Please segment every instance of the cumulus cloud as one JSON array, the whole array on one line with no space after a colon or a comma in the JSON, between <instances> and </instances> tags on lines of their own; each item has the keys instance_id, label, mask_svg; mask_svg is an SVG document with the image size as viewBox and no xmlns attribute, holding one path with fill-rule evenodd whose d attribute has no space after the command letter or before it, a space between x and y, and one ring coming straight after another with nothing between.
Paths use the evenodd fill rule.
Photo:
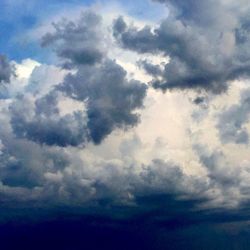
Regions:
<instances>
[{"instance_id":1,"label":"cumulus cloud","mask_svg":"<svg viewBox=\"0 0 250 250\"><path fill-rule=\"evenodd\" d=\"M206 14L195 16L181 10L186 8L181 1L171 2L171 15L154 30L148 26L141 30L128 26L121 17L114 24L113 33L124 47L135 50L141 54L132 53L117 47L109 35L110 30L100 16L94 12L84 12L78 20L72 21L64 20L54 25L54 30L45 35L42 42L45 50L55 53L57 66L24 61L16 67L21 74L7 85L9 93L8 99L0 100L0 121L2 125L0 131L0 200L4 202L21 202L36 201L38 205L47 204L88 205L119 204L135 206L142 197L155 195L170 196L184 200L196 200L201 209L214 207L234 208L249 200L249 162L247 148L238 153L237 148L239 143L248 143L247 131L244 124L248 122L248 92L243 93L239 103L234 98L234 94L210 95L206 91L194 92L177 91L163 93L147 87L142 81L151 77L154 82L167 80L173 82L166 88L205 88L218 93L227 88L222 73L226 66L225 62L235 63L233 59L238 58L238 54L223 54L214 40L220 29L231 30L232 26L231 22L218 24L217 17L199 20ZM199 83L199 74L206 79L206 83ZM213 79L215 70L219 72L217 81ZM165 58L150 55L163 54ZM240 92L239 88L235 83L234 87ZM141 72L142 67L147 75ZM190 83L186 81L190 75ZM141 82L136 78L140 75ZM241 72L245 75L245 68Z\"/></svg>"},{"instance_id":2,"label":"cumulus cloud","mask_svg":"<svg viewBox=\"0 0 250 250\"><path fill-rule=\"evenodd\" d=\"M135 80L127 80L125 70L115 62L105 58L102 63L94 65L75 66L76 72L72 71L67 73L58 71L58 67L45 65L37 65L26 82L22 84L22 88L17 88L10 99L2 100L0 119L2 126L0 133L1 142L0 147L0 188L1 200L4 204L36 202L40 207L45 200L47 205L52 204L77 205L104 204L118 204L135 205L138 197L147 194L158 194L193 195L198 186L204 188L195 176L187 176L181 167L176 163L160 157L160 153L153 153L147 156L142 152L150 150L160 151L163 144L159 141L154 149L150 149L151 144L144 149L144 140L137 135L131 135L129 131L116 133L110 133L117 128L126 128L137 124L138 116L134 111L143 106L146 90L145 85ZM66 100L73 100L84 105L77 108L66 114L61 111L69 108ZM106 140L99 143L108 133L112 134ZM135 133L136 126L130 129ZM92 141L99 145L94 145L88 141ZM18 79L13 84L19 85ZM139 157L140 150L143 154ZM42 85L41 75L44 81ZM84 145L84 148L78 146Z\"/></svg>"},{"instance_id":3,"label":"cumulus cloud","mask_svg":"<svg viewBox=\"0 0 250 250\"><path fill-rule=\"evenodd\" d=\"M99 100L105 104L101 96L106 100L110 98L117 106L118 100L109 96L113 89L117 94L121 87L124 92L128 89L121 86L107 85L99 92L100 81L89 82L90 86L87 90L77 83L73 85L72 81L67 82L72 90L72 94L66 97L81 103L89 96L85 108L80 108L79 112L72 111L69 115L61 113L62 106L61 101L65 99L67 77L76 77L79 73L73 72L55 86L59 88L52 91L36 94L32 91L15 96L11 100L3 100L0 115L0 120L3 125L0 131L1 142L0 147L0 185L1 201L7 204L18 201L24 204L31 201L40 206L46 200L46 205L55 204L61 204L73 206L108 205L114 204L135 206L142 196L170 195L176 198L187 200L196 199L199 206L207 208L216 207L233 208L238 206L249 199L248 191L248 163L240 163L240 172L224 152L217 151L213 146L210 153L201 147L194 147L192 139L197 139L197 135L188 136L186 130L190 129L192 120L193 104L183 93L169 94L164 94L151 89L145 99L145 110L142 110L141 123L124 133L120 130L114 133L97 145L89 143L90 131L88 120L88 109L92 108L89 103ZM116 74L116 67L125 74L119 65L108 63L114 67L111 75ZM168 107L170 111L163 113L157 112L162 105ZM99 78L103 79L103 72L99 69ZM179 106L183 106L183 112L178 114ZM210 143L203 137L199 142ZM91 76L93 67L91 66L89 71ZM86 68L83 75L88 76ZM172 129L166 130L165 124ZM80 91L74 90L75 85ZM78 147L84 143L84 148ZM101 63L100 67L107 68ZM126 80L123 85L130 83ZM204 132L206 127L202 125Z\"/></svg>"},{"instance_id":4,"label":"cumulus cloud","mask_svg":"<svg viewBox=\"0 0 250 250\"><path fill-rule=\"evenodd\" d=\"M238 104L235 104L231 106L225 110L219 115L219 119L217 127L218 127L219 131L220 137L223 143L227 143L248 144L249 142L249 137L247 127L245 126L248 122L249 120L250 106L250 91L248 90L243 90L241 94L241 97Z\"/></svg>"},{"instance_id":5,"label":"cumulus cloud","mask_svg":"<svg viewBox=\"0 0 250 250\"><path fill-rule=\"evenodd\" d=\"M81 68L80 67L76 75L69 74L58 88L59 89L68 96L79 101L86 101L88 120L88 126L91 138L95 143L99 143L116 128L136 125L139 118L135 111L137 109L142 107L144 98L146 94L146 86L138 81L132 80L128 81L126 78L126 72L118 65L113 61L107 60L100 65L93 67Z\"/></svg>"},{"instance_id":6,"label":"cumulus cloud","mask_svg":"<svg viewBox=\"0 0 250 250\"><path fill-rule=\"evenodd\" d=\"M249 4L244 1L239 1L236 3L224 1L204 1L192 0L183 2L179 1L157 1L165 4L169 9L169 16L160 23L159 27L154 27L146 26L140 29L132 25L128 25L121 16L114 22L113 29L113 33L117 40L124 48L141 53L162 54L170 58L169 63L165 63L164 72L158 71L151 84L156 88L164 90L171 89L203 89L211 91L215 93L220 93L226 90L230 81L240 78L249 78L249 47L248 43L249 37L249 20L248 16ZM148 64L144 64L146 71L149 69Z\"/></svg>"},{"instance_id":7,"label":"cumulus cloud","mask_svg":"<svg viewBox=\"0 0 250 250\"><path fill-rule=\"evenodd\" d=\"M233 208L245 203L249 198L248 190L249 192L249 163L245 161L236 163L230 162L223 150L219 149L209 150L207 146L195 145L194 147L199 157L201 162L207 170L210 184L209 191L211 200L208 200L207 206L216 207L218 203L223 207L228 208L232 207Z\"/></svg>"},{"instance_id":8,"label":"cumulus cloud","mask_svg":"<svg viewBox=\"0 0 250 250\"><path fill-rule=\"evenodd\" d=\"M98 62L102 59L105 54L105 45L104 41L105 37L105 34L102 30L102 22L101 17L97 14L90 11L86 11L81 17L77 23L67 20L63 20L58 23L54 23L55 32L51 33L47 33L42 39L42 46L53 46L54 49L58 56L65 60L63 66L67 68L72 67L76 65L94 64Z\"/></svg>"},{"instance_id":9,"label":"cumulus cloud","mask_svg":"<svg viewBox=\"0 0 250 250\"><path fill-rule=\"evenodd\" d=\"M85 134L81 129L82 136L76 135L79 139L79 144L85 140L91 140L95 143L99 143L116 128L124 128L136 125L139 117L135 112L136 109L142 108L144 98L146 94L146 85L138 81L132 80L127 80L127 74L125 70L114 61L108 58L105 52L105 32L101 22L101 17L95 13L86 11L88 12L83 13L80 19L77 23L65 20L59 24L55 24L55 32L46 34L43 38L43 45L48 46L53 46L59 58L65 61L62 66L68 68L73 68L76 72L67 74L63 81L55 89L60 92L73 99L86 103L87 115L85 121L88 130Z\"/></svg>"},{"instance_id":10,"label":"cumulus cloud","mask_svg":"<svg viewBox=\"0 0 250 250\"><path fill-rule=\"evenodd\" d=\"M37 100L34 104L29 98L25 98L21 97L16 100L10 107L10 111L12 115L11 123L14 131L15 135L21 138L26 138L33 141L44 144L51 145L57 145L63 147L70 145L73 146L77 146L82 143L83 143L86 137L86 118L83 112L78 111L68 115L61 116L57 107L57 98L53 95L48 95Z\"/></svg>"}]
</instances>

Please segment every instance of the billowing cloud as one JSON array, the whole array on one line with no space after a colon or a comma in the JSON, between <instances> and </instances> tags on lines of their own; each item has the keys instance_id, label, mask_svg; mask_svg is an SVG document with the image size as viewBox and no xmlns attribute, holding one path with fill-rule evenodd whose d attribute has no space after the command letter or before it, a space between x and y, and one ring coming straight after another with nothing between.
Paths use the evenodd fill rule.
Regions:
<instances>
[{"instance_id":1,"label":"billowing cloud","mask_svg":"<svg viewBox=\"0 0 250 250\"><path fill-rule=\"evenodd\" d=\"M57 107L57 99L55 95L48 95L40 99L39 99L34 103L27 98L23 98L21 97L16 100L10 108L12 115L11 123L15 134L21 138L27 138L30 140L40 143L44 143L48 145L57 145L63 147L70 145L73 146L77 146L82 143L86 137L86 118L83 112L75 112L72 114L68 114L64 116L60 116L59 111Z\"/></svg>"},{"instance_id":2,"label":"billowing cloud","mask_svg":"<svg viewBox=\"0 0 250 250\"><path fill-rule=\"evenodd\" d=\"M172 197L179 200L189 201L199 209L224 208L236 208L249 201L249 157L247 152L248 142L248 90L240 96L240 83L232 82L232 92L220 93L227 88L227 80L237 78L224 76L239 63L244 68L238 76L245 75L247 61L241 61L240 52L235 42L232 53L230 45L227 52L222 50L222 38L226 43L233 32L231 27L238 27L239 23L235 21L219 24L214 11L215 18L205 20L205 13L194 17L194 13L179 14L185 8L180 1L171 2L170 16L154 29L148 26L140 30L126 24L123 18L118 18L111 31L113 19L109 24L94 11L83 12L80 18L73 21L65 20L54 24L53 29L43 37L42 43L48 53L53 53L55 65L48 65L27 59L20 64L15 63L18 74L7 86L8 97L1 100L0 119L2 126L0 130L0 200L8 204L16 203L25 204L33 203L40 206L60 204L80 207L104 205L142 206L140 200L147 196ZM164 93L148 87L144 82L149 79L161 81L166 88L190 88L210 90L222 95L215 95L201 90L197 96L197 91L173 91ZM223 26L228 33L224 39L224 34L218 35ZM221 2L220 8L233 15ZM124 46L139 53L124 50ZM110 35L112 31L119 43ZM242 143L240 152L235 150ZM201 83L200 76L207 80ZM236 14L242 12L237 8ZM168 84L164 85L166 79Z\"/></svg>"},{"instance_id":3,"label":"billowing cloud","mask_svg":"<svg viewBox=\"0 0 250 250\"><path fill-rule=\"evenodd\" d=\"M194 204L200 208L234 208L249 200L248 187L248 163L240 160L239 167L229 157L218 137L211 143L213 133L217 133L216 127L208 129L203 123L197 124L200 130L190 135L195 123L192 114L196 108L200 112L210 112L215 104L211 101L211 108L205 110L199 105L194 105L184 93L163 93L150 89L146 97L137 96L135 89L145 86L134 80L125 80L126 72L112 60L105 60L100 65L76 66L77 71L68 73L62 72L60 78L58 68L44 65L36 67L19 95L15 95L10 99L2 100L0 119L3 126L0 131L1 144L0 161L1 170L0 179L1 200L6 204L14 202L25 204L34 200L40 207L45 200L47 205L54 204L92 206L116 204L135 207L142 196L169 195L182 200L197 200ZM130 110L135 110L143 104L145 108L140 110L140 122L135 126L122 120L126 114L130 123ZM40 79L42 73L45 85L44 87L36 78ZM97 109L100 113L93 118L90 114ZM168 107L168 111L158 112L163 106ZM215 114L206 114L205 119L211 119ZM204 144L204 148L193 145ZM181 105L183 112L178 112ZM207 143L211 148L206 150ZM106 126L113 129L107 131ZM57 75L58 79L54 78L53 74ZM116 128L126 128L125 131ZM100 137L94 137L97 132ZM135 122L139 118L135 115ZM137 104L138 98L141 104ZM218 144L222 149L218 150ZM101 138L99 142L96 138Z\"/></svg>"},{"instance_id":4,"label":"billowing cloud","mask_svg":"<svg viewBox=\"0 0 250 250\"><path fill-rule=\"evenodd\" d=\"M65 59L63 66L67 68L69 67L73 67L76 65L83 65L88 64L92 65L96 63L101 61L101 60L105 54L105 34L102 29L102 22L101 17L97 14L90 11L86 11L81 17L76 24L71 21L63 20L60 22L54 24L55 32L51 33L47 33L42 39L42 46L53 46L57 54L60 58Z\"/></svg>"},{"instance_id":5,"label":"billowing cloud","mask_svg":"<svg viewBox=\"0 0 250 250\"><path fill-rule=\"evenodd\" d=\"M47 33L43 38L43 46L53 46L59 59L63 61L63 68L72 68L76 72L71 72L66 75L63 81L55 86L53 90L46 95L38 98L32 101L25 97L18 100L11 106L12 118L11 122L14 132L18 137L27 138L36 142L44 143L48 145L69 146L78 146L90 140L98 144L108 135L117 128L122 128L131 127L137 124L139 117L135 110L143 107L143 101L146 94L146 85L136 80L127 80L127 74L125 70L114 61L105 56L104 43L101 38L105 37L105 33L102 29L101 17L93 12L84 12L77 23L65 20L58 24L54 24L55 29L55 33ZM82 110L70 115L61 116L57 107L58 104L57 95L62 92L66 97L82 102L86 107L86 116ZM20 106L20 102L28 104ZM25 106L27 109L23 113Z\"/></svg>"},{"instance_id":6,"label":"billowing cloud","mask_svg":"<svg viewBox=\"0 0 250 250\"><path fill-rule=\"evenodd\" d=\"M162 54L170 58L169 63L166 63L163 71L154 72L154 77L152 84L155 88L159 88L163 90L172 89L203 89L218 93L226 90L229 82L236 79L248 78L249 76L249 27L249 20L248 16L249 4L244 1L240 1L236 4L230 1L200 1L196 0L180 1L157 1L166 4L169 9L169 14L167 18L161 22L158 27L154 27L146 26L140 29L132 25L128 25L122 17L118 18L113 25L114 35L119 43L125 48L131 50L141 53ZM157 70L157 65L143 64L147 72L153 68Z\"/></svg>"},{"instance_id":7,"label":"billowing cloud","mask_svg":"<svg viewBox=\"0 0 250 250\"><path fill-rule=\"evenodd\" d=\"M68 96L79 101L86 101L88 120L88 126L91 138L95 143L100 143L104 137L112 132L116 128L136 125L138 121L139 117L134 111L139 108L142 108L144 98L146 94L146 85L134 80L128 81L126 78L126 73L122 68L113 61L109 60L105 60L103 63L94 67L80 67L78 71L75 75L69 74L58 88Z\"/></svg>"}]
</instances>

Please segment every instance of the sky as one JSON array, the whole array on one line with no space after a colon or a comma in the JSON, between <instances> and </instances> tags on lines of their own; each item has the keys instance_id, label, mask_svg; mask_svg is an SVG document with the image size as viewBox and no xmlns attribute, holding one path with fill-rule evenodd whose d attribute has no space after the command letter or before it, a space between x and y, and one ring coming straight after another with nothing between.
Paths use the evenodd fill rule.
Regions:
<instances>
[{"instance_id":1,"label":"sky","mask_svg":"<svg viewBox=\"0 0 250 250\"><path fill-rule=\"evenodd\" d=\"M67 250L98 249L186 250L191 249L248 249L250 236L250 75L250 3L246 0L233 1L229 0L111 0L50 0L1 0L0 7L0 243L3 249L63 249Z\"/></svg>"}]
</instances>

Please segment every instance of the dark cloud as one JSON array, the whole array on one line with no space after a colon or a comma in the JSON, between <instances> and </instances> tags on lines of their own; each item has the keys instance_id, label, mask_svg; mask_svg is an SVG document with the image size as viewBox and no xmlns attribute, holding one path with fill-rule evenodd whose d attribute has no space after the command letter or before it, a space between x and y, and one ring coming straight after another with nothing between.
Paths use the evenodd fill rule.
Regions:
<instances>
[{"instance_id":1,"label":"dark cloud","mask_svg":"<svg viewBox=\"0 0 250 250\"><path fill-rule=\"evenodd\" d=\"M247 129L245 125L249 120L250 116L250 91L248 90L243 90L239 103L239 104L232 105L232 106L222 112L219 116L219 120L217 126L217 127L219 131L220 138L223 143L249 144L248 143L249 141L249 137Z\"/></svg>"},{"instance_id":2,"label":"dark cloud","mask_svg":"<svg viewBox=\"0 0 250 250\"><path fill-rule=\"evenodd\" d=\"M145 187L143 188L148 188L148 193L152 192L169 194L176 195L180 194L185 195L189 195L190 190L196 189L197 193L199 192L203 192L209 188L209 186L200 183L199 179L192 176L189 176L184 173L180 167L170 162L165 162L159 159L155 159L150 165L144 168L146 170L141 173L141 176L144 182Z\"/></svg>"},{"instance_id":3,"label":"dark cloud","mask_svg":"<svg viewBox=\"0 0 250 250\"><path fill-rule=\"evenodd\" d=\"M58 85L55 90L42 97L39 97L35 102L30 98L23 96L19 97L10 107L12 127L16 136L49 145L68 146L78 146L90 140L97 144L101 143L101 141L115 129L131 127L136 125L139 121L139 117L135 110L143 107L143 101L146 94L146 85L134 80L128 81L126 78L126 72L118 65L113 61L107 60L100 65L87 67L80 67L76 74L68 74L65 78L62 84ZM79 111L62 116L59 111L57 94L61 92L68 97L84 103L86 107L86 111Z\"/></svg>"},{"instance_id":4,"label":"dark cloud","mask_svg":"<svg viewBox=\"0 0 250 250\"><path fill-rule=\"evenodd\" d=\"M249 21L248 14L249 4L244 1L240 1L235 4L231 2L208 0L210 1L200 0L177 1L167 0L157 2L166 3L170 10L170 13L167 19L163 20L159 26L154 28L147 26L141 29L127 25L122 18L117 19L114 24L114 35L119 43L125 48L142 53L163 54L171 60L165 64L164 72L159 72L158 76L152 81L152 85L156 88L164 90L176 88L179 89L191 88L198 89L203 89L219 93L227 89L228 82L240 78L249 77L249 71L250 67L249 60L250 56L248 43L249 39Z\"/></svg>"},{"instance_id":5,"label":"dark cloud","mask_svg":"<svg viewBox=\"0 0 250 250\"><path fill-rule=\"evenodd\" d=\"M87 106L88 124L88 128L90 132L91 139L96 143L100 143L106 135L110 134L115 128L119 128L136 125L139 117L134 111L139 108L142 108L144 98L146 94L146 85L134 80L128 81L126 78L126 73L121 66L117 65L115 61L106 60L101 64L90 67L79 67L77 73L66 76L64 82L57 88L70 97L79 101L85 101Z\"/></svg>"},{"instance_id":6,"label":"dark cloud","mask_svg":"<svg viewBox=\"0 0 250 250\"><path fill-rule=\"evenodd\" d=\"M158 50L157 45L158 43L157 38L153 32L151 31L151 27L146 25L143 29L139 30L135 27L128 27L123 18L121 17L120 17L114 21L113 28L113 32L114 36L119 40L124 47L129 49L134 50L140 53L156 53Z\"/></svg>"},{"instance_id":7,"label":"dark cloud","mask_svg":"<svg viewBox=\"0 0 250 250\"><path fill-rule=\"evenodd\" d=\"M104 49L105 45L105 38L106 34L102 26L101 17L93 12L87 11L82 14L80 19L76 22L64 20L54 26L55 31L47 34L43 38L43 45L53 47L63 67L72 68L75 72L68 73L62 82L52 88L44 94L43 91L36 90L35 99L24 96L18 98L10 107L12 127L16 136L20 138L26 138L35 142L50 145L57 145L62 147L84 145L85 142L92 141L98 144L115 129L131 127L136 125L139 120L139 116L135 110L143 107L143 101L146 95L146 85L138 81L127 79L127 72L114 61L108 58ZM63 94L65 98L70 98L82 103L86 108L86 112L82 110L63 116L59 112L58 96ZM35 81L31 86L39 86ZM29 86L25 89L29 90Z\"/></svg>"},{"instance_id":8,"label":"dark cloud","mask_svg":"<svg viewBox=\"0 0 250 250\"><path fill-rule=\"evenodd\" d=\"M209 190L213 192L213 198L208 200L208 207L217 207L216 204L220 203L221 207L228 208L240 207L240 205L243 207L248 206L248 202L244 200L247 195L249 191L249 165L232 161L228 159L222 149L209 150L209 146L195 145L194 149L198 156L202 165L206 168L209 180Z\"/></svg>"},{"instance_id":9,"label":"dark cloud","mask_svg":"<svg viewBox=\"0 0 250 250\"><path fill-rule=\"evenodd\" d=\"M163 75L163 71L161 67L161 65L158 65L154 64L147 60L141 60L139 61L138 62L138 66L145 70L147 74L152 75L154 77L161 77Z\"/></svg>"},{"instance_id":10,"label":"dark cloud","mask_svg":"<svg viewBox=\"0 0 250 250\"><path fill-rule=\"evenodd\" d=\"M86 119L83 113L79 111L72 114L61 116L58 109L56 96L49 94L48 95L39 99L34 103L29 99L24 97L19 97L10 107L12 127L16 136L20 138L25 138L38 143L50 145L57 145L62 147L69 146L77 146L83 143L86 137Z\"/></svg>"},{"instance_id":11,"label":"dark cloud","mask_svg":"<svg viewBox=\"0 0 250 250\"><path fill-rule=\"evenodd\" d=\"M6 214L7 219L0 226L0 237L2 246L7 250L11 249L15 249L19 247L27 249L59 249L67 250L72 248L76 250L85 249L105 249L109 250L122 249L163 250L167 248L171 250L228 249L247 249L249 244L249 217L242 214L241 210L236 213L232 211L224 212L218 211L213 213L206 211L198 211L191 210L195 201L179 201L170 196L156 195L154 196L146 196L138 198L138 206L130 207L117 207L107 208L101 207L97 209L90 208L85 210L80 208L74 209L67 207L58 207L53 211L42 209L38 210L34 208L7 209L1 209L1 215Z\"/></svg>"},{"instance_id":12,"label":"dark cloud","mask_svg":"<svg viewBox=\"0 0 250 250\"><path fill-rule=\"evenodd\" d=\"M73 66L78 65L91 65L101 61L105 53L104 43L105 35L102 29L101 17L93 12L89 11L86 11L77 22L69 21L65 19L58 23L53 24L55 31L52 33L48 33L43 37L42 41L42 45L46 47L48 46L52 46L57 54L60 58L64 59L63 66L67 68L75 67Z\"/></svg>"},{"instance_id":13,"label":"dark cloud","mask_svg":"<svg viewBox=\"0 0 250 250\"><path fill-rule=\"evenodd\" d=\"M194 104L198 105L203 104L206 100L206 98L202 96L197 96L199 97L196 97L193 101Z\"/></svg>"},{"instance_id":14,"label":"dark cloud","mask_svg":"<svg viewBox=\"0 0 250 250\"><path fill-rule=\"evenodd\" d=\"M15 70L14 66L10 63L6 56L2 55L0 55L0 99L5 99L9 98L9 93L7 85L10 83L11 77L15 75Z\"/></svg>"},{"instance_id":15,"label":"dark cloud","mask_svg":"<svg viewBox=\"0 0 250 250\"><path fill-rule=\"evenodd\" d=\"M218 185L223 187L223 189L231 188L234 186L238 186L240 177L239 175L240 175L239 171L236 170L238 169L230 169L230 167L227 167L226 164L223 152L219 151L209 152L209 153L201 147L197 147L197 151L200 159L203 164L207 169L209 173L209 175L211 179L212 185ZM227 173L226 171L227 168ZM233 170L232 172L230 171Z\"/></svg>"},{"instance_id":16,"label":"dark cloud","mask_svg":"<svg viewBox=\"0 0 250 250\"><path fill-rule=\"evenodd\" d=\"M8 60L5 55L0 55L0 83L8 83L10 82L10 78L11 76L14 72L13 66L11 66L10 62Z\"/></svg>"},{"instance_id":17,"label":"dark cloud","mask_svg":"<svg viewBox=\"0 0 250 250\"><path fill-rule=\"evenodd\" d=\"M12 195L15 197L15 195L21 195L14 199L20 200L25 199L25 192L17 192L18 188L23 191L26 189L31 191L37 189L40 187L44 187L45 182L44 178L44 174L47 171L57 172L56 171L64 169L69 163L69 159L66 153L58 149L43 148L36 144L35 143L22 140L17 141L10 137L3 139L2 144L3 142L4 147L1 151L0 160L0 169L1 167L0 181L3 189L1 192L2 197L1 200L4 200L4 195L8 188L13 189L13 193L9 192L8 200ZM4 185L6 189L4 193ZM32 200L32 194L30 198Z\"/></svg>"}]
</instances>

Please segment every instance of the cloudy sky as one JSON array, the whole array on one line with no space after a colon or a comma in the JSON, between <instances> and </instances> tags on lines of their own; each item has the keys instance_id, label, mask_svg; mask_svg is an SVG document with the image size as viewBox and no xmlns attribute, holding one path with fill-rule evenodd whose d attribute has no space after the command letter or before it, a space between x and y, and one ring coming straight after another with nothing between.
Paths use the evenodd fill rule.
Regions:
<instances>
[{"instance_id":1,"label":"cloudy sky","mask_svg":"<svg viewBox=\"0 0 250 250\"><path fill-rule=\"evenodd\" d=\"M250 237L250 18L250 4L248 0L109 0L50 0L2 0L0 4L0 219L0 238L4 249L16 249L21 246L26 249L196 249L247 249Z\"/></svg>"}]
</instances>

